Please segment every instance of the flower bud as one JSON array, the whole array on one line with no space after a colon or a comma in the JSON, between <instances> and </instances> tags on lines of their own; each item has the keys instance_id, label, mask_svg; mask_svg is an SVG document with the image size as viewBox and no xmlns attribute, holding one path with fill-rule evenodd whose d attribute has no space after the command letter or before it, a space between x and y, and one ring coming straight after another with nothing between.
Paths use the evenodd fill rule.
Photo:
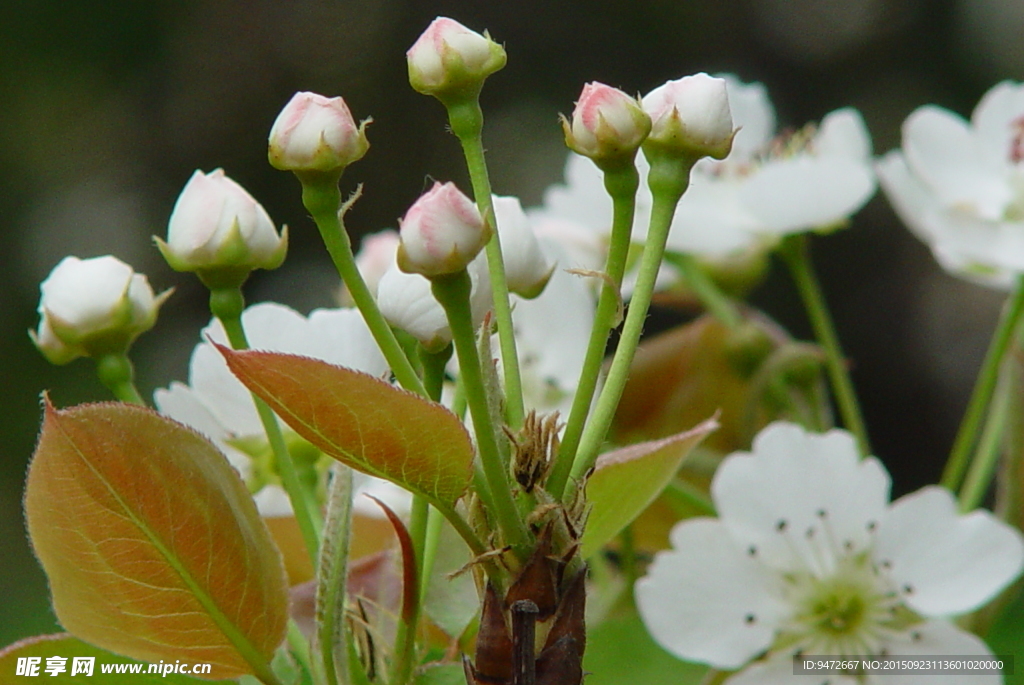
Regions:
<instances>
[{"instance_id":1,"label":"flower bud","mask_svg":"<svg viewBox=\"0 0 1024 685\"><path fill-rule=\"evenodd\" d=\"M298 92L291 99L278 116L270 130L268 155L271 165L278 169L292 171L321 171L326 172L340 170L363 157L369 146L364 130L369 118L357 126L347 105L341 97L329 98L310 92Z\"/></svg>"},{"instance_id":2,"label":"flower bud","mask_svg":"<svg viewBox=\"0 0 1024 685\"><path fill-rule=\"evenodd\" d=\"M388 323L412 335L430 352L439 351L451 342L452 336L446 315L440 303L434 298L429 280L418 274L405 273L394 263L384 274L377 285L376 296L378 307ZM491 308L492 302L489 274L485 258L481 255L466 267L472 283L470 306L475 326L479 324Z\"/></svg>"},{"instance_id":3,"label":"flower bud","mask_svg":"<svg viewBox=\"0 0 1024 685\"><path fill-rule=\"evenodd\" d=\"M410 84L418 92L434 96L443 100L448 97L478 92L485 78L504 67L507 57L503 48L491 39L486 32L482 35L449 18L437 17L407 52L407 58Z\"/></svg>"},{"instance_id":4,"label":"flower bud","mask_svg":"<svg viewBox=\"0 0 1024 685\"><path fill-rule=\"evenodd\" d=\"M639 102L622 91L597 82L585 85L572 116L571 124L563 117L562 122L567 146L577 153L597 161L627 157L631 159L651 130L651 118L641 107Z\"/></svg>"},{"instance_id":5,"label":"flower bud","mask_svg":"<svg viewBox=\"0 0 1024 685\"><path fill-rule=\"evenodd\" d=\"M418 273L428 277L457 273L467 266L487 243L491 236L490 227L485 224L474 203L451 182L443 184L437 182L432 189L418 199L399 222L401 242L397 254L397 262L400 269L408 273Z\"/></svg>"},{"instance_id":6,"label":"flower bud","mask_svg":"<svg viewBox=\"0 0 1024 685\"><path fill-rule=\"evenodd\" d=\"M169 295L170 290L156 297L145 275L135 273L130 266L112 256L105 256L83 260L68 256L59 263L40 286L41 298L38 309L41 318L38 330L28 332L34 343L52 364L64 364L83 356L100 357L110 354L123 354L138 335L154 326L159 307Z\"/></svg>"},{"instance_id":7,"label":"flower bud","mask_svg":"<svg viewBox=\"0 0 1024 685\"><path fill-rule=\"evenodd\" d=\"M223 276L241 282L254 268L275 269L283 262L287 249L287 228L279 235L266 211L252 196L219 168L207 175L197 170L190 179L177 200L169 220L167 241L155 238L161 252L170 266L177 271L197 272L208 286Z\"/></svg>"},{"instance_id":8,"label":"flower bud","mask_svg":"<svg viewBox=\"0 0 1024 685\"><path fill-rule=\"evenodd\" d=\"M652 128L647 140L652 145L698 157L709 156L719 160L725 158L730 150L734 133L725 80L700 73L665 83L652 91L642 99L642 107L652 119Z\"/></svg>"},{"instance_id":9,"label":"flower bud","mask_svg":"<svg viewBox=\"0 0 1024 685\"><path fill-rule=\"evenodd\" d=\"M544 254L527 216L523 210L519 198L492 196L492 200L500 239L507 283L509 290L527 299L535 298L544 290L554 270L554 266Z\"/></svg>"}]
</instances>

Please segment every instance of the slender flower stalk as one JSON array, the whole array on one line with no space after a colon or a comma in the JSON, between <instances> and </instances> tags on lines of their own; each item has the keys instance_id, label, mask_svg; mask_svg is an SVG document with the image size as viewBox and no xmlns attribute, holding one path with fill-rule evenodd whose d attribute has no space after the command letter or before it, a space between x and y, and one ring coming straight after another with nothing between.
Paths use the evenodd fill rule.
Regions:
<instances>
[{"instance_id":1,"label":"slender flower stalk","mask_svg":"<svg viewBox=\"0 0 1024 685\"><path fill-rule=\"evenodd\" d=\"M1019 276L1015 290L1005 304L1000 319L986 355L943 473L940 484L954 491L961 486L969 462L972 449L978 440L978 433L996 387L1001 366L1012 341L1014 333L1024 311L1024 276Z\"/></svg>"},{"instance_id":2,"label":"slender flower stalk","mask_svg":"<svg viewBox=\"0 0 1024 685\"><path fill-rule=\"evenodd\" d=\"M276 416L267 404L254 394L253 400L270 444L283 486L288 495L307 550L315 568L319 555L319 542L321 538L322 521L314 493L302 483L294 462L285 442L284 437ZM248 342L242 322L241 315L245 307L243 295L240 288L211 289L210 296L210 311L222 324L232 348L236 350L244 350L249 348Z\"/></svg>"},{"instance_id":3,"label":"slender flower stalk","mask_svg":"<svg viewBox=\"0 0 1024 685\"><path fill-rule=\"evenodd\" d=\"M550 492L558 493L563 490L568 479L598 382L610 332L617 324L616 317L622 302L621 287L628 255L639 176L634 165L630 164L620 170L605 172L605 187L613 199L613 219L611 237L605 271L609 280L603 284L581 374L555 465L547 481Z\"/></svg>"},{"instance_id":4,"label":"slender flower stalk","mask_svg":"<svg viewBox=\"0 0 1024 685\"><path fill-rule=\"evenodd\" d=\"M493 296L495 321L497 326L504 374L506 401L506 418L510 427L515 429L521 426L525 413L520 368L514 333L508 287L499 234L495 225L496 219L492 201L492 194L482 140L483 115L476 97L471 101L458 104L447 104L452 132L458 137L464 152L476 202L483 220L492 230L491 237L485 248Z\"/></svg>"},{"instance_id":5,"label":"slender flower stalk","mask_svg":"<svg viewBox=\"0 0 1024 685\"><path fill-rule=\"evenodd\" d=\"M574 478L581 478L594 464L608 431L629 375L629 370L638 345L651 301L676 205L687 187L690 170L696 159L655 152L647 154L651 162L649 181L654 200L651 212L651 222L641 261L637 280L620 339L603 388L593 412L583 432L571 473Z\"/></svg>"},{"instance_id":6,"label":"slender flower stalk","mask_svg":"<svg viewBox=\"0 0 1024 685\"><path fill-rule=\"evenodd\" d=\"M304 205L311 214L334 264L356 306L359 310L399 384L404 388L427 397L423 384L387 322L380 311L356 264L349 237L343 223L342 216L356 197L342 204L337 175L297 174L302 182Z\"/></svg>"},{"instance_id":7,"label":"slender flower stalk","mask_svg":"<svg viewBox=\"0 0 1024 685\"><path fill-rule=\"evenodd\" d=\"M705 273L693 255L680 253L666 256L666 260L679 268L687 285L697 296L705 308L728 328L734 329L742 323L742 317L733 301L719 289L718 285Z\"/></svg>"},{"instance_id":8,"label":"slender flower stalk","mask_svg":"<svg viewBox=\"0 0 1024 685\"><path fill-rule=\"evenodd\" d=\"M469 303L470 279L464 269L459 273L432 278L432 290L448 316L460 370L476 435L480 459L493 504L493 512L506 541L520 556L527 551L530 535L518 513L512 494L506 467L500 455L495 428L492 423L476 344Z\"/></svg>"},{"instance_id":9,"label":"slender flower stalk","mask_svg":"<svg viewBox=\"0 0 1024 685\"><path fill-rule=\"evenodd\" d=\"M134 368L127 354L109 354L96 359L97 368L97 374L101 381L114 395L119 401L142 406L147 406L146 402L138 391L134 381Z\"/></svg>"},{"instance_id":10,"label":"slender flower stalk","mask_svg":"<svg viewBox=\"0 0 1024 685\"><path fill-rule=\"evenodd\" d=\"M803 234L790 236L783 240L780 250L799 291L816 337L825 352L826 367L844 425L856 438L861 455L866 456L871 454L870 442L854 388L840 344L819 283L814 273L810 258L807 237Z\"/></svg>"},{"instance_id":11,"label":"slender flower stalk","mask_svg":"<svg viewBox=\"0 0 1024 685\"><path fill-rule=\"evenodd\" d=\"M986 422L979 439L978 447L972 460L959 493L960 512L967 513L978 507L987 494L993 474L996 469L1006 428L1010 418L1010 411L1013 405L1014 386L1010 383L1002 382L996 390L989 409Z\"/></svg>"}]
</instances>

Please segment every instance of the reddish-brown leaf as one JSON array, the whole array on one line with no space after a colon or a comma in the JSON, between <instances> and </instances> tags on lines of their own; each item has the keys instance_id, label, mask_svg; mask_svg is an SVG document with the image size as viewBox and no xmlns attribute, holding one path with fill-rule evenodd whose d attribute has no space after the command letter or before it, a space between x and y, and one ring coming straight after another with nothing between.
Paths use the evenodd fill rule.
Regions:
<instances>
[{"instance_id":1,"label":"reddish-brown leaf","mask_svg":"<svg viewBox=\"0 0 1024 685\"><path fill-rule=\"evenodd\" d=\"M358 470L390 480L449 509L466 489L472 476L473 447L467 432L458 417L441 405L400 389L367 374L306 357L259 351L235 351L218 346L233 373L254 393L266 401L291 428L329 455Z\"/></svg>"},{"instance_id":2,"label":"reddish-brown leaf","mask_svg":"<svg viewBox=\"0 0 1024 685\"><path fill-rule=\"evenodd\" d=\"M285 636L287 617L287 593L282 562L244 484L220 452L196 432L144 408L116 403L84 405L58 411L47 402L41 436L30 467L24 506L33 546L48 576L56 614L63 625L77 637L115 653L150 662L179 660L213 664L211 678L226 678L261 671Z\"/></svg>"}]
</instances>

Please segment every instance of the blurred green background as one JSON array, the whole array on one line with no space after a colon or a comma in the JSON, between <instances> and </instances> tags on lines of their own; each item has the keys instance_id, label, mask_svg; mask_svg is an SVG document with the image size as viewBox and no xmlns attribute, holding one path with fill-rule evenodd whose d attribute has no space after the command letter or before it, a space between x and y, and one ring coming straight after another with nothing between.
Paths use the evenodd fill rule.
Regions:
<instances>
[{"instance_id":1,"label":"blurred green background","mask_svg":"<svg viewBox=\"0 0 1024 685\"><path fill-rule=\"evenodd\" d=\"M63 256L115 254L147 274L156 289L177 288L156 329L139 340L134 353L143 394L187 376L187 358L208 315L197 280L168 270L149 239L163 232L177 194L194 169L223 168L261 201L276 221L291 226L292 251L283 269L254 277L247 292L251 302L274 298L304 311L332 303L337 280L299 198L297 181L266 164L266 135L277 112L297 89L344 96L359 119L372 115L371 152L342 179L346 190L365 182L364 194L347 219L358 234L391 226L432 179L452 179L468 187L455 139L446 133L441 105L407 86L404 52L435 15L449 15L477 30L487 29L508 48L508 67L489 80L483 96L495 190L537 205L546 186L561 179L565 152L556 114L569 113L583 84L594 79L637 93L694 71L728 72L767 84L782 125L798 126L848 104L864 113L878 154L898 146L900 122L917 106L935 102L967 115L980 95L1001 78L1024 78L1024 4L1019 0L601 0L430 3L396 0L112 0L8 2L0 21L0 366L0 644L55 628L42 575L26 542L20 503L25 470L38 429L40 392L47 390L58 407L107 397L86 360L54 369L32 348L25 331L35 325L38 284ZM893 470L897 494L936 481L1002 297L944 275L893 216L884 198L877 197L857 216L851 229L816 242L817 263L854 370L876 451ZM810 335L791 286L778 268L754 299L798 336Z\"/></svg>"}]
</instances>

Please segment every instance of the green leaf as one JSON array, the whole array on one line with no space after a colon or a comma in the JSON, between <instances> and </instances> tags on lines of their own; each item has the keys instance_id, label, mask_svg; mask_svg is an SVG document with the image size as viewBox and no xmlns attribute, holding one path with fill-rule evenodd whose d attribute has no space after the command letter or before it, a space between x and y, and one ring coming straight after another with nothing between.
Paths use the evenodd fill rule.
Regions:
<instances>
[{"instance_id":1,"label":"green leaf","mask_svg":"<svg viewBox=\"0 0 1024 685\"><path fill-rule=\"evenodd\" d=\"M692 448L719 426L715 419L710 419L690 430L667 438L636 444L607 453L600 457L586 485L587 500L592 506L582 540L582 554L586 559L612 539L647 508L669 483Z\"/></svg>"},{"instance_id":2,"label":"green leaf","mask_svg":"<svg viewBox=\"0 0 1024 685\"><path fill-rule=\"evenodd\" d=\"M472 573L465 572L452 577L453 573L467 566L474 556L452 527L445 522L442 526L434 560L424 598L424 610L433 622L452 638L459 638L479 612L481 605Z\"/></svg>"},{"instance_id":3,"label":"green leaf","mask_svg":"<svg viewBox=\"0 0 1024 685\"><path fill-rule=\"evenodd\" d=\"M287 621L287 592L282 562L252 499L235 470L212 444L190 429L145 408L115 403L83 405L58 411L47 400L41 436L30 466L24 501L28 528L36 554L48 576L57 618L73 635L112 652L151 662L177 660L213 664L211 678L226 678L252 673L269 682L275 682L267 664L284 638Z\"/></svg>"},{"instance_id":4,"label":"green leaf","mask_svg":"<svg viewBox=\"0 0 1024 685\"><path fill-rule=\"evenodd\" d=\"M414 685L465 685L466 679L464 668L461 664L449 663L438 663L434 664L429 664L423 667L415 674Z\"/></svg>"},{"instance_id":5,"label":"green leaf","mask_svg":"<svg viewBox=\"0 0 1024 685\"><path fill-rule=\"evenodd\" d=\"M588 631L584 668L587 673L586 685L617 685L652 684L695 685L701 684L708 667L682 661L668 653L653 641L638 616L633 611L606 620Z\"/></svg>"},{"instance_id":6,"label":"green leaf","mask_svg":"<svg viewBox=\"0 0 1024 685\"><path fill-rule=\"evenodd\" d=\"M72 673L76 658L92 659L92 677L105 685L199 685L205 681L170 671L165 677L160 671L148 674L149 664L116 655L84 642L68 633L32 637L13 644L0 651L0 685L14 685L26 683L25 676L16 676L19 659L39 657L38 674L49 685L68 685L81 684L86 677L85 672ZM45 671L48 657L62 657L65 671L52 675ZM176 659L165 663L179 670L189 670L197 664ZM164 665L157 664L153 667L163 669ZM113 672L104 674L104 667Z\"/></svg>"},{"instance_id":7,"label":"green leaf","mask_svg":"<svg viewBox=\"0 0 1024 685\"><path fill-rule=\"evenodd\" d=\"M265 401L293 430L329 455L356 469L391 481L449 510L465 491L472 477L473 447L468 434L457 416L441 405L391 385L367 374L306 357L259 351L234 351L218 345L233 373L254 393Z\"/></svg>"}]
</instances>

